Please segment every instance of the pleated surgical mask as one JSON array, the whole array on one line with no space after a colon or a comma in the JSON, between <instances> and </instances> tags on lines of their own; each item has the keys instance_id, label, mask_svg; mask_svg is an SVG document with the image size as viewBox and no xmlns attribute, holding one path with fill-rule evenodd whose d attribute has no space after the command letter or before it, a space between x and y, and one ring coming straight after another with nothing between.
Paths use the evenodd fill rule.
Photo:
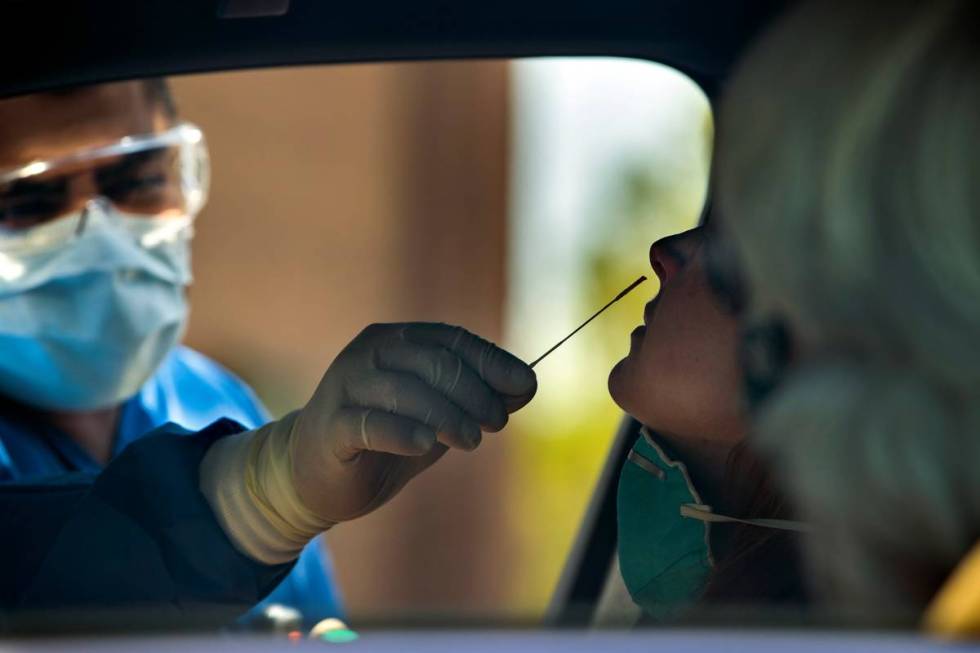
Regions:
<instances>
[{"instance_id":1,"label":"pleated surgical mask","mask_svg":"<svg viewBox=\"0 0 980 653\"><path fill-rule=\"evenodd\" d=\"M700 497L684 464L669 457L645 427L629 453L620 474L617 498L618 554L623 581L635 604L658 621L669 620L696 602L707 585L715 564L710 543L710 523L742 523L764 528L806 532L807 526L799 522L775 519L743 519L715 513Z\"/></svg>"},{"instance_id":2,"label":"pleated surgical mask","mask_svg":"<svg viewBox=\"0 0 980 653\"><path fill-rule=\"evenodd\" d=\"M125 214L108 202L97 199L88 202L82 211L16 234L17 243L0 236L0 393L26 404L47 409L80 410L113 406L134 395L183 336L188 314L186 287L191 281L189 241L192 235L191 216ZM66 237L59 230L75 228L67 245L52 247L37 245Z\"/></svg>"}]
</instances>

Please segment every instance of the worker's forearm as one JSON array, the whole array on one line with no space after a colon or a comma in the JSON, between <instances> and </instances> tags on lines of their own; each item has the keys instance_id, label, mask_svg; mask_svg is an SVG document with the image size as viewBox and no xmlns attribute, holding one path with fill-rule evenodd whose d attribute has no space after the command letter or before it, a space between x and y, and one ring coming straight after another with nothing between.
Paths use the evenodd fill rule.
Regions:
<instances>
[{"instance_id":1,"label":"worker's forearm","mask_svg":"<svg viewBox=\"0 0 980 653\"><path fill-rule=\"evenodd\" d=\"M190 438L189 433L171 424L131 444L96 477L80 482L79 475L45 479L29 486L0 484L0 512L4 535L0 552L10 563L0 591L0 610L32 610L57 607L44 618L78 614L65 608L101 606L149 607L182 610L193 605L194 618L211 617L222 624L256 602L280 583L290 566L264 564L236 549L226 537L212 509L199 491L199 468L204 455L216 443L242 430L238 424L222 419Z\"/></svg>"}]
</instances>

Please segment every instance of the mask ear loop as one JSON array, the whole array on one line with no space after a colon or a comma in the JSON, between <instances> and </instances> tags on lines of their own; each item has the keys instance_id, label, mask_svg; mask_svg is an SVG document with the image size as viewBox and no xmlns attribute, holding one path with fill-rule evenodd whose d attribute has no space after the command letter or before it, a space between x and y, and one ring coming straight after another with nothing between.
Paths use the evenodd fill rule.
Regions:
<instances>
[{"instance_id":1,"label":"mask ear loop","mask_svg":"<svg viewBox=\"0 0 980 653\"><path fill-rule=\"evenodd\" d=\"M711 523L739 523L766 528L807 533L812 532L812 528L809 524L792 520L772 519L744 519L713 513L711 507L703 504L682 504L680 508L680 514L684 517Z\"/></svg>"}]
</instances>

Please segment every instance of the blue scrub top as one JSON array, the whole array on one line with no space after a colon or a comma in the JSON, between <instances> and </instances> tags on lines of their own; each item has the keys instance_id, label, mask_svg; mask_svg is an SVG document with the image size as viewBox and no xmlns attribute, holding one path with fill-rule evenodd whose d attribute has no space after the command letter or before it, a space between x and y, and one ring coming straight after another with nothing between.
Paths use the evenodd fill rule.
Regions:
<instances>
[{"instance_id":1,"label":"blue scrub top","mask_svg":"<svg viewBox=\"0 0 980 653\"><path fill-rule=\"evenodd\" d=\"M199 431L221 418L231 419L250 430L270 420L269 416L257 397L245 383L207 357L186 347L178 347L166 358L152 378L143 386L138 394L123 404L113 450L114 458L132 442L164 424L173 423L193 432ZM100 473L101 466L64 433L45 423L41 423L31 411L11 404L0 410L0 481L29 482L70 472ZM293 569L283 582L245 617L245 621L272 603L286 604L301 611L308 625L325 618L342 616L341 601L335 586L330 560L321 539L317 538L305 548Z\"/></svg>"}]
</instances>

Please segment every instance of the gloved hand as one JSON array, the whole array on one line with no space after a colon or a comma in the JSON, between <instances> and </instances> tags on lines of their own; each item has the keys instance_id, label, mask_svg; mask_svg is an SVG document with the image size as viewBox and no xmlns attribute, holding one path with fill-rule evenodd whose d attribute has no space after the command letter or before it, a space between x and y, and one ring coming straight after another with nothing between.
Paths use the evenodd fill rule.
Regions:
<instances>
[{"instance_id":1,"label":"gloved hand","mask_svg":"<svg viewBox=\"0 0 980 653\"><path fill-rule=\"evenodd\" d=\"M497 432L507 424L508 414L529 403L537 388L534 371L517 358L458 326L416 323L369 326L343 350L328 369L310 401L296 417L292 450L294 480L301 501L319 517L336 523L367 514L394 496L409 480L439 459L450 448L472 451L481 443L481 431Z\"/></svg>"},{"instance_id":2,"label":"gloved hand","mask_svg":"<svg viewBox=\"0 0 980 653\"><path fill-rule=\"evenodd\" d=\"M509 414L529 403L536 390L536 375L526 364L505 351L459 327L437 324L412 323L370 326L357 336L333 361L309 402L302 409L258 430L217 443L202 462L202 488L226 531L243 551L264 562L282 562L299 551L308 538L336 523L367 514L389 500L413 477L431 465L450 448L473 450L481 443L481 431L498 431L506 425Z\"/></svg>"}]
</instances>

